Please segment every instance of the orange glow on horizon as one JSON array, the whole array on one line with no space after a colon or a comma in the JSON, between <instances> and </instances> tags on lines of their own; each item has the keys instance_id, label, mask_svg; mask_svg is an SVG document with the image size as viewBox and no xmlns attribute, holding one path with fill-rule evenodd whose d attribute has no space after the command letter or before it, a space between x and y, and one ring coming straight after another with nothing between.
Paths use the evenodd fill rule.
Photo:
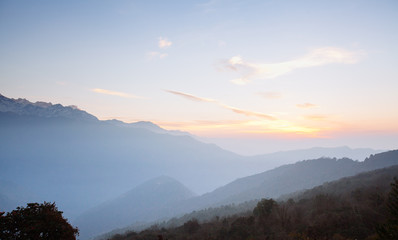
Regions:
<instances>
[{"instance_id":1,"label":"orange glow on horizon","mask_svg":"<svg viewBox=\"0 0 398 240\"><path fill-rule=\"evenodd\" d=\"M219 122L213 121L205 122L155 122L163 128L172 130L177 128L180 130L189 132L196 135L205 137L214 136L243 136L280 135L291 135L292 137L298 135L308 137L319 137L324 129L318 128L295 125L287 121L281 121L281 120L269 122L270 121L231 121Z\"/></svg>"}]
</instances>

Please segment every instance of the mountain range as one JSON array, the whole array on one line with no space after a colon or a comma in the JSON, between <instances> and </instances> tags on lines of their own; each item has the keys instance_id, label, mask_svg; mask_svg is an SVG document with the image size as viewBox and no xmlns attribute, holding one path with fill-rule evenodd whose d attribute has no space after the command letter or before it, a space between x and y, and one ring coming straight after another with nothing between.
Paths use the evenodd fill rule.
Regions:
<instances>
[{"instance_id":1,"label":"mountain range","mask_svg":"<svg viewBox=\"0 0 398 240\"><path fill-rule=\"evenodd\" d=\"M197 210L231 204L237 204L256 199L269 198L278 198L283 195L310 188L345 177L382 168L398 165L398 150L372 155L363 162L356 161L346 158L339 159L333 158L323 158L312 160L305 160L292 164L286 165L258 174L238 179L209 193L198 196L185 199L181 197L178 201L171 201L167 204L151 204L144 200L142 202L137 200L131 193L141 193L141 190L135 189L130 192L104 205L85 213L77 219L75 223L81 228L81 233L82 237L93 236L112 230L116 226L114 224L116 220L111 217L113 213L117 215L119 219L124 219L124 221L118 223L119 228L138 221L156 220L158 218L166 218ZM174 185L168 186L165 184L161 192L159 192L159 197L163 197L169 186L172 190ZM145 214L142 214L143 209L134 209L137 203L145 205ZM150 201L153 197L151 190L149 195L141 195ZM123 209L130 209L127 214ZM142 185L139 189L146 188ZM123 199L124 204L121 204L121 199Z\"/></svg>"},{"instance_id":2,"label":"mountain range","mask_svg":"<svg viewBox=\"0 0 398 240\"><path fill-rule=\"evenodd\" d=\"M391 188L391 184L398 175L398 165L361 173L353 176L343 178L322 184L310 189L302 190L282 196L274 200L280 203L294 203L303 202L308 203L311 199L315 199L320 196L324 196L335 197L339 199L347 199L354 198L362 202L369 202L380 204L382 197L387 195ZM191 212L179 217L174 217L168 220L164 220L146 223L136 224L123 228L119 228L95 238L97 240L110 239L117 234L123 235L127 233L144 231L150 229L156 229L155 226L159 229L167 229L179 227L195 218L199 223L213 223L229 217L246 216L250 216L260 200L259 198L239 204L234 204L224 205L217 207L213 207ZM370 212L377 214L373 211Z\"/></svg>"},{"instance_id":3,"label":"mountain range","mask_svg":"<svg viewBox=\"0 0 398 240\"><path fill-rule=\"evenodd\" d=\"M56 202L58 207L63 210L65 215L81 225L82 235L93 236L100 231L95 227L90 227L95 221L100 226L98 210L109 213L129 209L124 219L122 212L118 215L125 226L135 221L148 221L206 207L243 201L264 196L276 196L363 171L379 168L385 162L366 161L362 163L348 159L330 159L326 157L346 157L361 160L373 153L375 158L381 150L363 149L351 149L347 147L302 149L247 157L222 149L215 145L201 142L194 136L186 132L165 130L151 122L126 123L116 120L103 121L75 106L67 106L42 102L33 103L25 99L13 99L0 95L0 210L9 211L27 202L38 201ZM150 185L159 181L165 192L160 192ZM145 199L156 198L158 193L162 202L145 202ZM319 174L315 174L313 168L319 163ZM304 161L292 164L300 160L321 158L315 161ZM283 189L272 188L277 182ZM166 196L175 190L174 197ZM152 192L157 194L151 196L147 194ZM93 219L91 223L83 219ZM115 223L119 220L110 217ZM304 174L302 179L296 177Z\"/></svg>"}]
</instances>

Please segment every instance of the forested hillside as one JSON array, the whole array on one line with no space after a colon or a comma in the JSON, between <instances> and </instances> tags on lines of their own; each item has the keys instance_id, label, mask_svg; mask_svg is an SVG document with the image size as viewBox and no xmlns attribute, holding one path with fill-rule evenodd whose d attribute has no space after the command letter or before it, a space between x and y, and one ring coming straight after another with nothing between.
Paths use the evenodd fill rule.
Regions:
<instances>
[{"instance_id":1,"label":"forested hillside","mask_svg":"<svg viewBox=\"0 0 398 240\"><path fill-rule=\"evenodd\" d=\"M249 212L244 212L226 217L209 216L207 220L197 220L192 212L192 218L178 227L169 225L176 220L153 226L141 232L129 232L123 235L117 234L109 239L116 240L167 239L274 239L378 239L378 233L391 217L389 205L395 200L393 195L389 194L394 178L398 176L398 166L373 171L327 183L309 190L282 198L276 201L272 199L263 199L257 203L256 207Z\"/></svg>"},{"instance_id":2,"label":"forested hillside","mask_svg":"<svg viewBox=\"0 0 398 240\"><path fill-rule=\"evenodd\" d=\"M312 160L306 160L298 162L294 164L286 165L258 174L239 179L232 182L209 193L199 196L176 202L170 202L170 204L158 204L154 206L141 205L141 201L127 201L121 202L116 199L110 204L98 207L95 211L90 211L79 217L74 223L80 226L82 237L98 235L117 227L122 228L135 223L150 222L160 219L165 219L185 214L194 211L202 211L203 209L214 208L231 204L238 204L264 198L278 198L283 195L314 187L323 183L364 172L382 168L398 164L398 151L395 150L372 155L363 162L356 161L346 158L341 159L331 158L323 158ZM160 197L164 195L163 191L158 193ZM141 208L137 209L136 204L140 204ZM134 193L135 189L130 192ZM116 213L117 217L113 217Z\"/></svg>"}]
</instances>

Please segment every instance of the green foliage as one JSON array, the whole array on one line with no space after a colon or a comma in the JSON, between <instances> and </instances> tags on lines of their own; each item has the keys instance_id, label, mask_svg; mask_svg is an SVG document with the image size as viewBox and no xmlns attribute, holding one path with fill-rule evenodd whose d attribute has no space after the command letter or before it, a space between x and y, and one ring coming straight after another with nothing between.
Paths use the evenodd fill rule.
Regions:
<instances>
[{"instance_id":1,"label":"green foliage","mask_svg":"<svg viewBox=\"0 0 398 240\"><path fill-rule=\"evenodd\" d=\"M71 240L76 239L75 235L78 235L78 229L72 227L62 215L62 212L58 210L54 203L50 203L44 202L43 204L33 203L27 204L27 207L19 207L15 210L6 214L4 213L0 213L0 239L5 240L45 239L46 240Z\"/></svg>"}]
</instances>

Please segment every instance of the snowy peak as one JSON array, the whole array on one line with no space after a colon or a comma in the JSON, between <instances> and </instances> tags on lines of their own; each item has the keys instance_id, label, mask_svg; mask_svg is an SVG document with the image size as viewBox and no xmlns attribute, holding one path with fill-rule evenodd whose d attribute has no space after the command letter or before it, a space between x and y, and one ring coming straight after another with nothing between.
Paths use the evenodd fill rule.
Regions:
<instances>
[{"instance_id":1,"label":"snowy peak","mask_svg":"<svg viewBox=\"0 0 398 240\"><path fill-rule=\"evenodd\" d=\"M10 112L19 115L27 116L32 116L50 118L59 118L57 117L72 119L76 120L95 121L99 121L96 117L86 112L79 109L75 106L64 106L60 104L55 104L44 102L39 101L34 103L29 101L25 99L20 98L16 99L8 98L0 94L0 112Z\"/></svg>"}]
</instances>

